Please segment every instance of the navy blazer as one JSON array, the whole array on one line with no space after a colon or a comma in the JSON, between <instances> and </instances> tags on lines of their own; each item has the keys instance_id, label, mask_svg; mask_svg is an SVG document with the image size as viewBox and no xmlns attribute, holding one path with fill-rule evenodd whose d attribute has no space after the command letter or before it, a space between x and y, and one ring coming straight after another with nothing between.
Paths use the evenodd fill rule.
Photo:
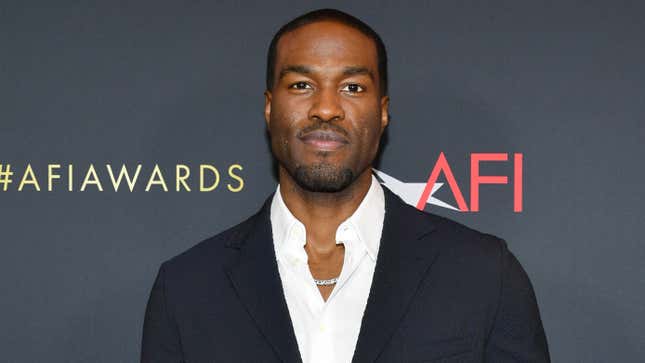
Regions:
<instances>
[{"instance_id":1,"label":"navy blazer","mask_svg":"<svg viewBox=\"0 0 645 363\"><path fill-rule=\"evenodd\" d=\"M527 275L504 241L491 235L481 233L444 218L417 210L385 188L385 220L373 280L352 362L550 362L548 347L533 289ZM161 265L148 301L143 330L141 361L146 363L281 362L301 362L300 355L282 288L273 246L270 219L271 195L259 212L240 224L200 243Z\"/></svg>"}]
</instances>

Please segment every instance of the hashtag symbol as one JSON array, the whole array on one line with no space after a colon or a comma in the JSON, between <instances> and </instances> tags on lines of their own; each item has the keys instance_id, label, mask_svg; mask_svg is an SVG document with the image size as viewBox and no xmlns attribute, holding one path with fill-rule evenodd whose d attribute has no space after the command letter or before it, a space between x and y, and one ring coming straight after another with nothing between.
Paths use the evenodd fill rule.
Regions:
<instances>
[{"instance_id":1,"label":"hashtag symbol","mask_svg":"<svg viewBox=\"0 0 645 363\"><path fill-rule=\"evenodd\" d=\"M0 184L3 184L3 191L7 191L8 185L13 181L10 177L14 174L12 173L10 164L6 164L6 169L3 168L3 164L0 164Z\"/></svg>"}]
</instances>

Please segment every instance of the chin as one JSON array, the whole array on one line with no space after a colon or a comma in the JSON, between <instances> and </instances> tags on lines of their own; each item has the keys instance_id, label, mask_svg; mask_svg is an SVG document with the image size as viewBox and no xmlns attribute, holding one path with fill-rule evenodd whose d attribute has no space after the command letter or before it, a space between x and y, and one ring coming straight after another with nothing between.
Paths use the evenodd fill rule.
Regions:
<instances>
[{"instance_id":1,"label":"chin","mask_svg":"<svg viewBox=\"0 0 645 363\"><path fill-rule=\"evenodd\" d=\"M341 191L345 189L354 182L356 175L352 169L323 163L324 164L318 164L306 166L298 166L292 174L293 180L303 189L312 192L332 193Z\"/></svg>"}]
</instances>

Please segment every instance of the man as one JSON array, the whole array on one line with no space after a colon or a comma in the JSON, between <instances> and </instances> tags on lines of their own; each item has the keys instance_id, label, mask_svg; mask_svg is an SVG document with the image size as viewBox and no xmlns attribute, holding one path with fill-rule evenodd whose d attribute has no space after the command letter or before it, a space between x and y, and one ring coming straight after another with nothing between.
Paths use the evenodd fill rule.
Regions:
<instances>
[{"instance_id":1,"label":"man","mask_svg":"<svg viewBox=\"0 0 645 363\"><path fill-rule=\"evenodd\" d=\"M161 265L147 305L143 336L141 362L412 362L549 362L548 349L534 294L528 276L502 240L413 208L378 183L370 170L388 121L387 68L385 48L379 36L360 20L336 10L326 9L305 14L280 28L269 48L264 113L274 155L279 165L279 185L258 213L242 223L199 244Z\"/></svg>"}]
</instances>

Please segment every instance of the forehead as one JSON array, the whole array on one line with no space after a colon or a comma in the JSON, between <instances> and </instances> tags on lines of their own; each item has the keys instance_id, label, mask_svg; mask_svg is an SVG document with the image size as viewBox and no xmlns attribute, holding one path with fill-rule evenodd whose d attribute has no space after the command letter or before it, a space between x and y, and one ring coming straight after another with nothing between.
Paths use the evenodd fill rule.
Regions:
<instances>
[{"instance_id":1,"label":"forehead","mask_svg":"<svg viewBox=\"0 0 645 363\"><path fill-rule=\"evenodd\" d=\"M342 23L329 21L320 21L303 26L285 34L281 37L277 45L276 64L278 68L287 65L306 65L328 69L347 66L362 66L368 68L376 75L377 69L377 54L375 42L370 38L356 29Z\"/></svg>"}]
</instances>

